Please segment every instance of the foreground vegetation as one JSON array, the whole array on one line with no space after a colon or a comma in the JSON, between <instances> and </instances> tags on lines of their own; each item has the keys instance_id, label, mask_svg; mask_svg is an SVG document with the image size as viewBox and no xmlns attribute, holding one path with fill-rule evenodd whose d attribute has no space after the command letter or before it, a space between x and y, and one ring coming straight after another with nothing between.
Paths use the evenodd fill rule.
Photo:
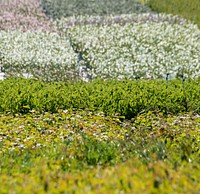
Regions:
<instances>
[{"instance_id":1,"label":"foreground vegetation","mask_svg":"<svg viewBox=\"0 0 200 194\"><path fill-rule=\"evenodd\" d=\"M44 112L39 114L36 112L24 115L19 114L11 115L1 115L0 120L1 133L0 144L1 149L0 154L0 193L7 193L105 193L109 192L116 193L161 193L199 193L200 189L199 184L199 169L200 155L199 145L200 137L199 128L200 116L192 113L182 114L178 116L164 115L160 112L150 112L141 114L129 121L123 120L119 117L115 116L110 117L106 116L102 113L97 113L89 111L81 111L77 112L65 110L55 114Z\"/></svg>"}]
</instances>

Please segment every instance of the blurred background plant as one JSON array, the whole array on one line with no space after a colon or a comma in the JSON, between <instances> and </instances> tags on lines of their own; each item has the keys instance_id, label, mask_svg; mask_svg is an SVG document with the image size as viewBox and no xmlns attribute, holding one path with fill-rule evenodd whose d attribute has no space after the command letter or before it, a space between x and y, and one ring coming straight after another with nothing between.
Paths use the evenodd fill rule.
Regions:
<instances>
[{"instance_id":1,"label":"blurred background plant","mask_svg":"<svg viewBox=\"0 0 200 194\"><path fill-rule=\"evenodd\" d=\"M0 30L11 30L32 31L54 31L56 30L56 26L54 25L52 21L50 21L43 11L40 5L40 0L0 0Z\"/></svg>"},{"instance_id":2,"label":"blurred background plant","mask_svg":"<svg viewBox=\"0 0 200 194\"><path fill-rule=\"evenodd\" d=\"M148 6L154 11L159 12L163 12L181 16L195 23L200 27L200 4L199 0L140 0L143 4Z\"/></svg>"},{"instance_id":3,"label":"blurred background plant","mask_svg":"<svg viewBox=\"0 0 200 194\"><path fill-rule=\"evenodd\" d=\"M141 4L136 0L109 0L111 1L104 0L98 1L100 0L75 0L77 1L71 0L56 0L58 1L50 0L42 0L42 5L45 12L48 16L55 19L55 18L59 18L71 16L86 15L115 15L124 14L139 13L143 13L150 12L150 9L146 6Z\"/></svg>"},{"instance_id":4,"label":"blurred background plant","mask_svg":"<svg viewBox=\"0 0 200 194\"><path fill-rule=\"evenodd\" d=\"M43 80L44 81L66 81L75 80L78 75L77 60L77 54L73 50L68 39L64 36L60 36L57 32L30 32L10 31L1 31L1 37L0 50L1 56L0 60L5 73L5 77L16 76L34 77L34 78Z\"/></svg>"}]
</instances>

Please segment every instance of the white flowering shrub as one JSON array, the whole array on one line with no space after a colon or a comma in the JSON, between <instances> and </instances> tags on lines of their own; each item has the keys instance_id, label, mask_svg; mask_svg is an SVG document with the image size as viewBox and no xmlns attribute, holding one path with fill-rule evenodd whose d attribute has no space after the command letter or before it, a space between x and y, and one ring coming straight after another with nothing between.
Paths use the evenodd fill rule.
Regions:
<instances>
[{"instance_id":1,"label":"white flowering shrub","mask_svg":"<svg viewBox=\"0 0 200 194\"><path fill-rule=\"evenodd\" d=\"M0 31L0 68L5 72L5 76L17 76L21 75L30 76L47 81L60 81L73 80L79 78L86 80L97 78L110 79L121 79L126 78L130 79L145 78L162 78L189 77L193 78L199 76L200 72L200 31L195 25L191 24L180 18L168 15L148 14L142 14L138 15L106 16L86 17L71 17L57 22L61 33L47 32L33 32L5 31Z\"/></svg>"},{"instance_id":2,"label":"white flowering shrub","mask_svg":"<svg viewBox=\"0 0 200 194\"><path fill-rule=\"evenodd\" d=\"M114 78L120 79L125 78L132 79L145 77L164 78L168 75L172 77L180 76L189 77L197 77L200 73L200 31L197 26L186 22L182 20L179 21L168 15L151 15L151 17L144 15L138 15L136 20L133 19L123 23L117 22L110 23L108 22L91 22L93 18L82 19L82 21L91 21L89 22L83 22L83 26L76 18L75 20L71 19L65 23L65 31L70 37L75 51L81 53L84 64L86 64L92 78L100 77L105 79Z\"/></svg>"},{"instance_id":3,"label":"white flowering shrub","mask_svg":"<svg viewBox=\"0 0 200 194\"><path fill-rule=\"evenodd\" d=\"M76 75L77 71L77 56L74 52L70 44L69 40L64 37L62 37L56 33L40 32L28 32L10 31L6 32L1 30L0 45L0 66L4 71L6 76L17 76L21 75L32 76L38 79L42 79L46 81L61 81L74 79Z\"/></svg>"}]
</instances>

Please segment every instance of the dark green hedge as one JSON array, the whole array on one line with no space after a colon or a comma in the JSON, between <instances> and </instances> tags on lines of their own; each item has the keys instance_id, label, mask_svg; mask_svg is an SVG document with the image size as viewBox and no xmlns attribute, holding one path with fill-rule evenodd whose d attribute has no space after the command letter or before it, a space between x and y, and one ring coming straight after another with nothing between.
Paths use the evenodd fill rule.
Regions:
<instances>
[{"instance_id":1,"label":"dark green hedge","mask_svg":"<svg viewBox=\"0 0 200 194\"><path fill-rule=\"evenodd\" d=\"M0 112L25 113L31 110L56 112L60 109L89 109L95 111L102 111L108 114L113 114L118 113L126 118L130 118L136 115L142 111L146 111L151 110L151 111L158 110L166 112L177 113L185 111L189 111L200 112L200 80L192 81L187 80L184 83L179 80L169 81L168 82L159 80L128 81L104 81L98 80L88 83L82 82L66 83L62 82L56 83L46 83L29 79L16 78L14 79L8 79L0 82Z\"/></svg>"},{"instance_id":2,"label":"dark green hedge","mask_svg":"<svg viewBox=\"0 0 200 194\"><path fill-rule=\"evenodd\" d=\"M111 1L103 0L55 0L42 0L42 6L46 13L48 15L53 18L58 18L70 16L85 15L108 15L113 14L111 15L121 14L140 13L149 12L150 10L149 8L145 6L140 4L137 0L109 0Z\"/></svg>"}]
</instances>

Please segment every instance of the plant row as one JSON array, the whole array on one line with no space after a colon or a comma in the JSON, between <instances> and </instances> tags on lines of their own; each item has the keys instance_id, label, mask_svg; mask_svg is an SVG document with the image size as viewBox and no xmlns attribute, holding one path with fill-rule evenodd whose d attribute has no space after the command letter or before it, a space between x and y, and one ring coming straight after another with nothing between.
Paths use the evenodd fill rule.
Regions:
<instances>
[{"instance_id":1,"label":"plant row","mask_svg":"<svg viewBox=\"0 0 200 194\"><path fill-rule=\"evenodd\" d=\"M184 80L164 81L159 80L155 81L151 80L143 81L130 81L126 80L122 81L105 81L97 80L89 83L81 82L66 83L62 82L46 83L29 79L9 79L0 82L0 112L26 113L32 110L39 111L43 111L58 112L61 108L62 110L79 109L87 109L95 111L102 111L107 114L119 114L127 118L131 118L143 111L153 110L158 110L166 112L177 113L185 111L189 111L200 112L200 104L199 100L200 96L199 88L199 81Z\"/></svg>"},{"instance_id":2,"label":"plant row","mask_svg":"<svg viewBox=\"0 0 200 194\"><path fill-rule=\"evenodd\" d=\"M1 65L4 70L7 77L12 75L16 76L21 75L32 76L38 79L42 79L46 81L66 81L80 79L87 81L97 78L106 79L122 79L126 78L130 79L147 78L165 78L168 74L170 79L177 77L185 77L194 78L199 75L200 53L200 32L196 26L188 23L184 20L180 18L168 15L148 14L140 15L128 15L104 17L72 17L57 21L57 23L60 33L52 32L31 32L9 31L1 31L0 56Z\"/></svg>"},{"instance_id":3,"label":"plant row","mask_svg":"<svg viewBox=\"0 0 200 194\"><path fill-rule=\"evenodd\" d=\"M148 7L141 4L136 0L123 0L108 1L104 0L100 1L96 0L79 0L75 1L71 0L59 0L55 1L51 0L42 0L42 4L44 11L45 9L46 14L55 19L64 17L82 15L117 15L122 14L139 13L150 12L150 10Z\"/></svg>"},{"instance_id":4,"label":"plant row","mask_svg":"<svg viewBox=\"0 0 200 194\"><path fill-rule=\"evenodd\" d=\"M78 56L73 50L68 39L64 36L60 36L58 33L40 32L31 32L9 31L1 31L0 56L0 61L4 72L6 77L13 76L21 76L23 75L27 77L33 76L33 77L38 79L42 79L46 81L64 81L71 80L77 73L77 62Z\"/></svg>"},{"instance_id":5,"label":"plant row","mask_svg":"<svg viewBox=\"0 0 200 194\"><path fill-rule=\"evenodd\" d=\"M127 24L131 24L133 25L136 23L150 23L148 22L162 23L166 22L173 25L174 24L181 24L189 22L185 19L181 17L177 16L173 16L169 14L162 14L148 13L144 13L142 14L123 14L119 15L99 16L73 16L55 20L55 21L60 29L61 30L65 30L62 28L67 28L73 26L82 26L86 25L97 26L110 26L116 24L123 26Z\"/></svg>"},{"instance_id":6,"label":"plant row","mask_svg":"<svg viewBox=\"0 0 200 194\"><path fill-rule=\"evenodd\" d=\"M1 115L0 120L0 175L1 193L67 193L117 193L121 192L128 193L145 193L148 189L148 193L197 193L200 191L199 182L199 164L200 160L199 155L200 151L199 146L200 137L199 128L200 116L193 114L183 114L175 117L170 115L164 116L159 112L150 112L139 115L130 122L126 121L121 122L120 117L108 117L101 113L96 113L89 111L61 111L57 114L45 113L37 114L35 113L23 115Z\"/></svg>"},{"instance_id":7,"label":"plant row","mask_svg":"<svg viewBox=\"0 0 200 194\"><path fill-rule=\"evenodd\" d=\"M166 15L159 15L155 14L147 15L142 15L122 16L122 18L113 17L113 23L109 23L109 19L104 18L100 23L101 17L97 19L96 24L93 17L89 17L72 18L66 21L60 23L60 28L64 30L71 40L74 50L81 55L81 64L85 67L87 75L92 79L96 78L111 79L115 78L116 79L126 78L130 79L150 77L155 79L160 78L165 78L168 73L172 79L181 75L183 76L193 78L199 75L200 53L200 32L197 26L188 23L178 19L179 18ZM81 23L85 24L87 25L81 25Z\"/></svg>"}]
</instances>

